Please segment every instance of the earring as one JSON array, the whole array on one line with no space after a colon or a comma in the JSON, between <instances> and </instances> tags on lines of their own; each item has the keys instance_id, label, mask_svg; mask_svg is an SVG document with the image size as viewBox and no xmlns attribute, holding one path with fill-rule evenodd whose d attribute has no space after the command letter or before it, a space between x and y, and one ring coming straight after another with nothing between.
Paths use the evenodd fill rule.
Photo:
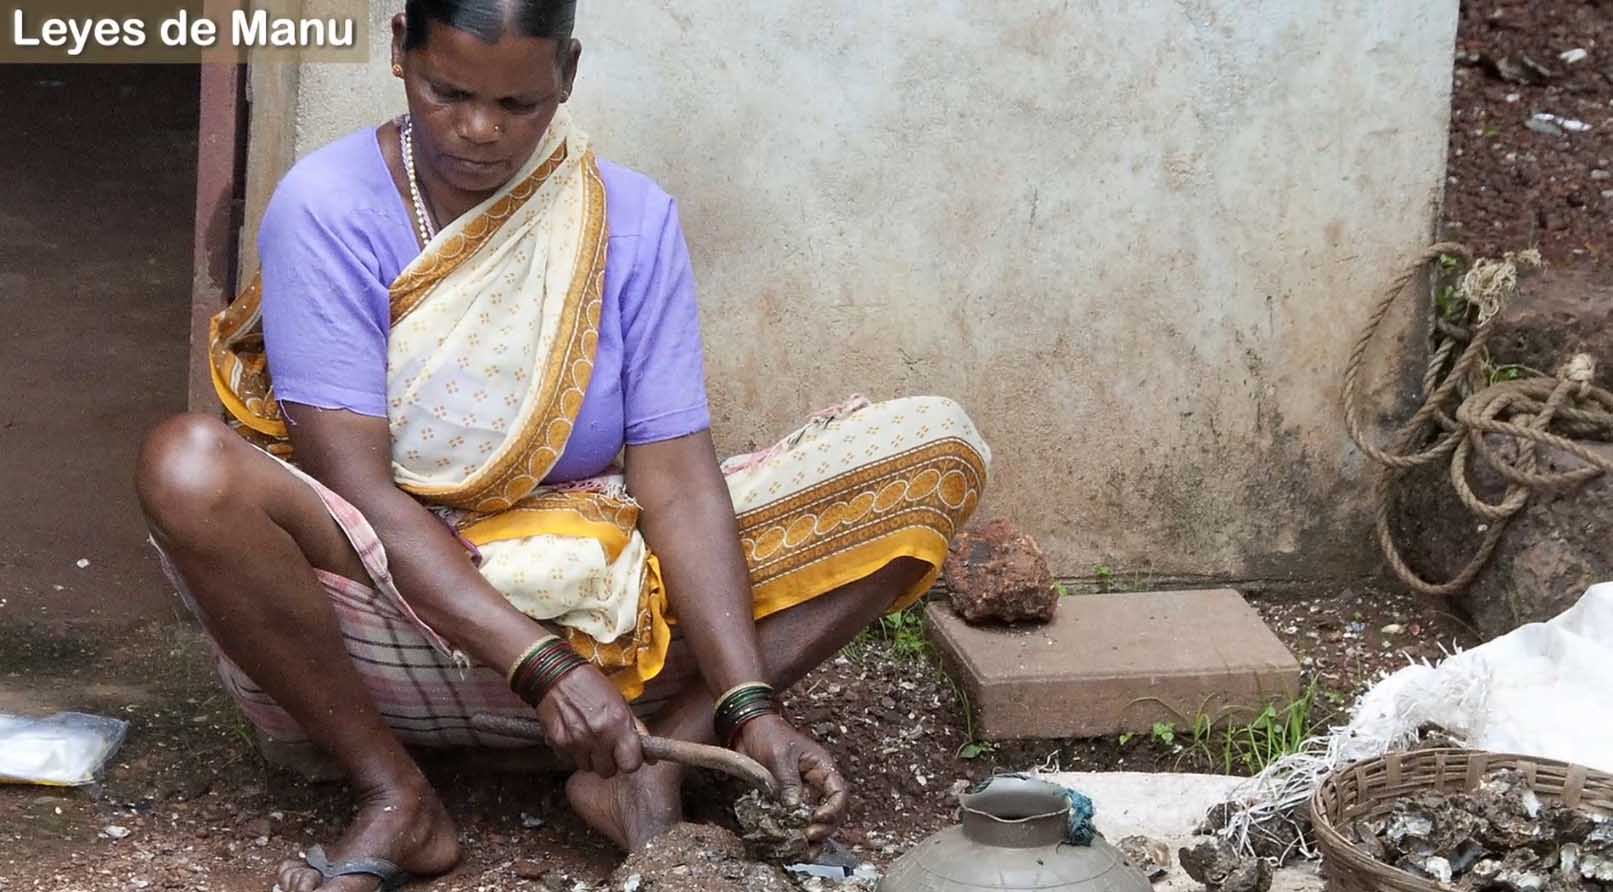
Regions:
<instances>
[{"instance_id":1,"label":"earring","mask_svg":"<svg viewBox=\"0 0 1613 892\"><path fill-rule=\"evenodd\" d=\"M394 64L391 69L394 76L402 76L403 71L401 65L397 64Z\"/></svg>"}]
</instances>

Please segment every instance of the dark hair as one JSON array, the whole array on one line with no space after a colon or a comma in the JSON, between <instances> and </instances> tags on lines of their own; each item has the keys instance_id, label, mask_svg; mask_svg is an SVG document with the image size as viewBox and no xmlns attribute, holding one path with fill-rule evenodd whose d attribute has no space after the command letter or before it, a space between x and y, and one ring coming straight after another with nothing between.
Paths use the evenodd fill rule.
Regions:
<instances>
[{"instance_id":1,"label":"dark hair","mask_svg":"<svg viewBox=\"0 0 1613 892\"><path fill-rule=\"evenodd\" d=\"M434 21L468 32L489 43L495 43L512 27L519 36L569 41L573 32L577 0L406 0L404 50L411 50L425 45L430 21Z\"/></svg>"}]
</instances>

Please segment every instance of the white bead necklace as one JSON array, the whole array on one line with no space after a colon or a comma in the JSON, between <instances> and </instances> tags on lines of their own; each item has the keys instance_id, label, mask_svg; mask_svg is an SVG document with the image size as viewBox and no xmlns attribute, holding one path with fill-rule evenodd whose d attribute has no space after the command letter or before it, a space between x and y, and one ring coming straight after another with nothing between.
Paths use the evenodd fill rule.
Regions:
<instances>
[{"instance_id":1,"label":"white bead necklace","mask_svg":"<svg viewBox=\"0 0 1613 892\"><path fill-rule=\"evenodd\" d=\"M435 226L424 202L414 163L412 133L412 117L405 115L400 131L400 146L403 164L416 218L418 230L423 244L428 244L436 234Z\"/></svg>"}]
</instances>

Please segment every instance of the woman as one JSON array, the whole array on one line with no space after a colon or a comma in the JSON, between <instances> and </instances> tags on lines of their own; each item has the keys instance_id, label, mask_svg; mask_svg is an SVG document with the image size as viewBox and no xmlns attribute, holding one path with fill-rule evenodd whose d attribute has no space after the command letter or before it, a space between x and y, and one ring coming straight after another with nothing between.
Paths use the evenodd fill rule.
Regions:
<instances>
[{"instance_id":1,"label":"woman","mask_svg":"<svg viewBox=\"0 0 1613 892\"><path fill-rule=\"evenodd\" d=\"M643 762L640 732L728 745L763 762L792 798L809 789L816 808L812 837L821 840L843 815L847 788L826 751L779 716L774 697L887 611L913 602L934 579L949 537L976 506L988 453L963 411L946 399L853 402L821 415L770 449L719 464L712 451L693 284L674 202L642 175L598 160L566 110L581 51L571 34L575 0L411 0L394 22L393 73L403 81L409 114L341 139L303 159L278 186L260 229L261 278L214 322L214 378L233 423L191 415L168 420L151 434L141 454L137 489L166 566L216 644L225 684L265 738L313 741L349 774L360 808L342 839L282 865L277 882L285 890L368 890L450 870L460 856L451 822L403 744L517 746L470 727L473 714L538 715L549 744L575 761L567 799L591 826L630 851L679 819L680 768Z\"/></svg>"}]
</instances>

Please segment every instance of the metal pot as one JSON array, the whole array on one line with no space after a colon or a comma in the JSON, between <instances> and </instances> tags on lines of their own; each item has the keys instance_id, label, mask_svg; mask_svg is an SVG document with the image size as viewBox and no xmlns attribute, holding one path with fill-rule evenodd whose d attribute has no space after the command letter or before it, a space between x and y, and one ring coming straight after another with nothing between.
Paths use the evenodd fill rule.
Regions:
<instances>
[{"instance_id":1,"label":"metal pot","mask_svg":"<svg viewBox=\"0 0 1613 892\"><path fill-rule=\"evenodd\" d=\"M1069 844L1071 803L1060 786L1023 777L1001 776L959 797L962 823L929 836L893 864L878 887L879 892L981 892L985 890L1079 890L1083 892L1150 892L1151 884L1141 872L1125 863L1118 850L1096 835L1086 846Z\"/></svg>"}]
</instances>

